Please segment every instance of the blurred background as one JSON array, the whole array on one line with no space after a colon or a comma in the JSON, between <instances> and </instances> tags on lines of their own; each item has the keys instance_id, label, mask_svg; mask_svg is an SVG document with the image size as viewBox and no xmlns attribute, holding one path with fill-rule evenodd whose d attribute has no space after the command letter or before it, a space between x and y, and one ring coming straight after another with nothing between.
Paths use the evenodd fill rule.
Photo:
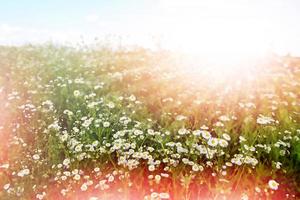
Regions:
<instances>
[{"instance_id":1,"label":"blurred background","mask_svg":"<svg viewBox=\"0 0 300 200\"><path fill-rule=\"evenodd\" d=\"M29 43L38 43L51 42L59 44L77 44L83 41L87 44L94 44L95 40L108 43L113 46L143 46L149 48L163 48L182 51L198 55L203 54L226 57L240 55L254 56L270 51L283 55L289 53L300 56L300 29L298 25L300 20L300 2L295 0L234 0L226 1L218 0L202 1L190 0L186 1L174 0L117 0L105 1L89 0L85 1L81 0L74 1L68 0L61 1L57 0L29 0L25 1L17 0L6 1L0 0L0 45L17 45Z\"/></svg>"}]
</instances>

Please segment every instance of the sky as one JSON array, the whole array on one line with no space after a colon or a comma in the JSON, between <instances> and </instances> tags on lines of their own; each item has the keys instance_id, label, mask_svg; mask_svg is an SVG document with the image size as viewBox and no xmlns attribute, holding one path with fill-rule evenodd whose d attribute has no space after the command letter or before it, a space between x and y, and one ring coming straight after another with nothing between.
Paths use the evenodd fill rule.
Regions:
<instances>
[{"instance_id":1,"label":"sky","mask_svg":"<svg viewBox=\"0 0 300 200\"><path fill-rule=\"evenodd\" d=\"M99 41L117 43L123 45L139 45L149 47L155 47L158 43L165 48L178 49L200 53L218 51L223 54L229 51L250 53L270 50L284 54L289 53L300 56L300 1L296 0L206 0L199 1L190 0L96 0L0 0L0 44L16 45L30 43L41 43L49 41L56 43L76 43L82 41L86 43L93 43L97 37Z\"/></svg>"}]
</instances>

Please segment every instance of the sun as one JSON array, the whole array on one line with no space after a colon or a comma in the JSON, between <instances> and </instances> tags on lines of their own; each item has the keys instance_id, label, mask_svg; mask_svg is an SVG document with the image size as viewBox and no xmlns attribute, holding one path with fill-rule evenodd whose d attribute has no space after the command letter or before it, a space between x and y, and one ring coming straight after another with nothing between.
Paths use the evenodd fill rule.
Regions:
<instances>
[{"instance_id":1,"label":"sun","mask_svg":"<svg viewBox=\"0 0 300 200\"><path fill-rule=\"evenodd\" d=\"M236 68L243 67L260 58L268 52L269 47L268 32L265 28L265 22L262 17L254 16L255 7L240 4L236 1L232 4L214 0L205 2L197 1L163 1L162 7L165 13L160 17L163 24L160 28L164 31L167 36L165 41L166 47L178 50L201 59L209 65L221 70L231 70Z\"/></svg>"}]
</instances>

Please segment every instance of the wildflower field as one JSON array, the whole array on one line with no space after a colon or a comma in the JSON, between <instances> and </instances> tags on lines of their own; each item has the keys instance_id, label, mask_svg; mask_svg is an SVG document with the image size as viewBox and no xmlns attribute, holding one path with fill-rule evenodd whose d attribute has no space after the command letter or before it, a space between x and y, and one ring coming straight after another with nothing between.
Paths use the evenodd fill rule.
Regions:
<instances>
[{"instance_id":1,"label":"wildflower field","mask_svg":"<svg viewBox=\"0 0 300 200\"><path fill-rule=\"evenodd\" d=\"M199 66L193 67L179 55L165 51L154 51L138 48L130 50L120 49L81 47L77 48L49 45L31 46L15 47L0 46L0 200L23 199L136 200L143 199L201 200L212 199L300 199L300 60L289 57L269 56L254 66L225 73Z\"/></svg>"}]
</instances>

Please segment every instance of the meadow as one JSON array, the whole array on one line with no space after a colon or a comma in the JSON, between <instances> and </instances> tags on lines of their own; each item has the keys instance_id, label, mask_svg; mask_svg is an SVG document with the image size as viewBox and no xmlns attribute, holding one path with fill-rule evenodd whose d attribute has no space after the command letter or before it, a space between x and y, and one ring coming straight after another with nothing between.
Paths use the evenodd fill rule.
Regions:
<instances>
[{"instance_id":1,"label":"meadow","mask_svg":"<svg viewBox=\"0 0 300 200\"><path fill-rule=\"evenodd\" d=\"M113 49L104 46L93 48L82 45L80 48L50 45L12 47L0 46L0 199L71 199L104 200L172 199L177 200L224 199L300 199L300 60L289 57L270 56L255 66L247 69L242 73L238 71L227 74L219 73L202 68L189 68L180 55L163 50L153 51L141 48L127 49Z\"/></svg>"}]
</instances>

